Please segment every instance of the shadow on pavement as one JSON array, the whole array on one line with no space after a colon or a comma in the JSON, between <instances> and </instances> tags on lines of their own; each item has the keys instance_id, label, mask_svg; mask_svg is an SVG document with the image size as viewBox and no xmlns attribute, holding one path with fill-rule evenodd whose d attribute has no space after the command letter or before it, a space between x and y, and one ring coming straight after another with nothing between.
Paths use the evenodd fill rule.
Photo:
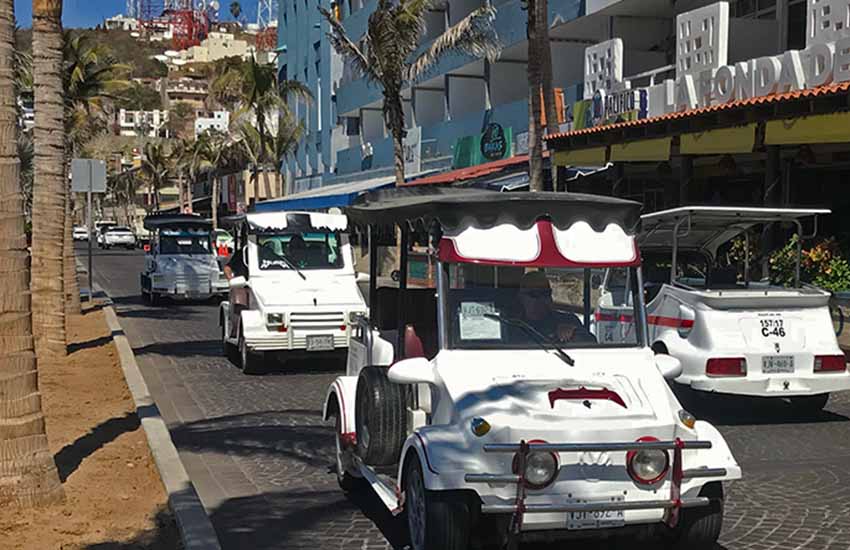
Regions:
<instances>
[{"instance_id":1,"label":"shadow on pavement","mask_svg":"<svg viewBox=\"0 0 850 550\"><path fill-rule=\"evenodd\" d=\"M136 348L132 351L137 355L153 354L176 357L194 357L198 356L207 357L222 357L221 341L217 339L215 340L181 341L177 342L159 342Z\"/></svg>"},{"instance_id":2,"label":"shadow on pavement","mask_svg":"<svg viewBox=\"0 0 850 550\"><path fill-rule=\"evenodd\" d=\"M718 426L798 424L811 424L850 421L847 416L829 411L829 403L824 411L806 412L799 410L782 398L767 398L712 394L697 392L688 388L677 388L674 390L682 405L698 417L707 420Z\"/></svg>"},{"instance_id":3,"label":"shadow on pavement","mask_svg":"<svg viewBox=\"0 0 850 550\"><path fill-rule=\"evenodd\" d=\"M103 336L83 342L75 342L68 345L67 348L68 353L71 354L84 349L97 348L110 343L113 338L113 333L107 336Z\"/></svg>"},{"instance_id":4,"label":"shadow on pavement","mask_svg":"<svg viewBox=\"0 0 850 550\"><path fill-rule=\"evenodd\" d=\"M80 465L83 461L105 445L125 433L134 431L140 427L140 421L135 412L131 413L127 412L123 417L112 418L98 425L83 436L61 449L54 457L58 470L60 479L63 483Z\"/></svg>"},{"instance_id":5,"label":"shadow on pavement","mask_svg":"<svg viewBox=\"0 0 850 550\"><path fill-rule=\"evenodd\" d=\"M402 518L393 518L374 493L367 488L360 493L347 495L335 487L329 490L318 491L307 488L229 499L217 508L210 516L224 549L263 549L314 550L320 548L379 548L384 546L381 539L388 541L390 547L397 549L406 548L406 535ZM361 513L374 524L374 528L368 529L361 526L352 530L352 524L358 520L362 522Z\"/></svg>"},{"instance_id":6,"label":"shadow on pavement","mask_svg":"<svg viewBox=\"0 0 850 550\"><path fill-rule=\"evenodd\" d=\"M129 540L119 541L106 541L85 546L85 550L169 550L182 548L179 531L174 517L167 506L161 506L154 519L155 528L141 533Z\"/></svg>"}]
</instances>

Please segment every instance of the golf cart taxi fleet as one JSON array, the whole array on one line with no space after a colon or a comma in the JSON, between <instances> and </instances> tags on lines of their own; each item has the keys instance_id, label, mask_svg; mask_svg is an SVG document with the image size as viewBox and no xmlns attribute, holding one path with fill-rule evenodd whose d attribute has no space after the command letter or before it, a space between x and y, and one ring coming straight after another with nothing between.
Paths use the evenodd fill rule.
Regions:
<instances>
[{"instance_id":1,"label":"golf cart taxi fleet","mask_svg":"<svg viewBox=\"0 0 850 550\"><path fill-rule=\"evenodd\" d=\"M749 280L750 260L747 253L742 266L721 267L718 262L718 248L735 238L748 239L748 230L770 223L781 222L796 227L800 240L814 235L803 235L803 226L817 228L817 215L829 214L829 210L705 206L680 208L644 215L639 240L644 259L644 284L649 324L649 341L655 351L677 358L684 367L675 382L699 391L752 396L787 398L794 404L809 410L819 410L826 404L829 392L850 389L850 376L836 338L828 306L829 292L799 283L800 252L798 247L796 284L790 288ZM606 338L617 341L629 327L620 311L623 281L609 273L603 289L602 307L597 314L597 331Z\"/></svg>"},{"instance_id":2,"label":"golf cart taxi fleet","mask_svg":"<svg viewBox=\"0 0 850 550\"><path fill-rule=\"evenodd\" d=\"M405 511L413 549L450 550L465 548L472 541L500 544L539 539L604 536L617 534L669 536L679 547L709 548L719 535L723 510L722 481L738 479L742 473L718 429L684 411L665 380L679 375L679 360L652 353L642 298L640 256L636 243L640 204L617 199L559 193L502 193L476 190L407 188L374 192L360 197L347 211L352 224L369 227L371 235L400 235L400 288L379 288L375 262L370 267L370 316L360 318L350 346L346 375L336 379L327 391L323 415L336 420L337 477L344 491L371 487L393 514ZM624 291L631 303L631 336L615 343L597 337L590 330L595 305L589 282L608 268L620 271L630 285ZM407 257L410 242L428 245L436 261L436 288L407 288ZM540 321L540 302L546 304L547 317L557 329L553 337ZM377 256L377 240L370 239L370 259Z\"/></svg>"},{"instance_id":3,"label":"golf cart taxi fleet","mask_svg":"<svg viewBox=\"0 0 850 550\"><path fill-rule=\"evenodd\" d=\"M368 309L356 283L352 250L346 233L347 219L344 215L307 212L267 212L246 214L229 220L234 226L238 241L234 254L241 254L247 272L230 279L230 300L221 303L220 321L225 352L236 360L247 374L255 371L265 353L275 353L285 358L293 358L299 355L345 354L351 333L350 321Z\"/></svg>"},{"instance_id":4,"label":"golf cart taxi fleet","mask_svg":"<svg viewBox=\"0 0 850 550\"><path fill-rule=\"evenodd\" d=\"M144 268L140 276L142 297L145 302L156 304L162 297L184 299L205 299L226 293L228 288L227 281L221 272L212 246L211 237L212 225L210 221L196 215L186 214L175 215L151 215L145 218L144 227L152 234L151 243L147 246Z\"/></svg>"}]
</instances>

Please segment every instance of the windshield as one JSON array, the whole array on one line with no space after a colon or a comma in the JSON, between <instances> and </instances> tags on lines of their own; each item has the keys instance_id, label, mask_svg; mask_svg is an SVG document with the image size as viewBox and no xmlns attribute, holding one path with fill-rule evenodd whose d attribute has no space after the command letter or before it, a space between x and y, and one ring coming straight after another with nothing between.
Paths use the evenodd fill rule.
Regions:
<instances>
[{"instance_id":1,"label":"windshield","mask_svg":"<svg viewBox=\"0 0 850 550\"><path fill-rule=\"evenodd\" d=\"M549 268L540 270L517 267L498 267L468 264L451 264L448 270L449 288L447 305L450 345L456 349L474 349L593 348L632 346L642 345L642 332L639 328L639 314L632 294L637 285L635 268L619 268L610 270L622 272L621 285L614 293L602 293L600 289L604 269ZM613 320L615 326L609 326L608 320Z\"/></svg>"},{"instance_id":2,"label":"windshield","mask_svg":"<svg viewBox=\"0 0 850 550\"><path fill-rule=\"evenodd\" d=\"M343 267L340 238L336 232L300 232L298 233L264 234L257 236L258 250L258 262L260 270L286 270L291 269L290 263L300 270L338 269Z\"/></svg>"},{"instance_id":3,"label":"windshield","mask_svg":"<svg viewBox=\"0 0 850 550\"><path fill-rule=\"evenodd\" d=\"M209 233L200 231L196 232L192 231L168 231L164 230L160 232L159 247L159 253L163 255L192 254L211 254L210 236Z\"/></svg>"},{"instance_id":4,"label":"windshield","mask_svg":"<svg viewBox=\"0 0 850 550\"><path fill-rule=\"evenodd\" d=\"M107 230L110 233L131 233L130 229L126 227L113 227Z\"/></svg>"}]
</instances>

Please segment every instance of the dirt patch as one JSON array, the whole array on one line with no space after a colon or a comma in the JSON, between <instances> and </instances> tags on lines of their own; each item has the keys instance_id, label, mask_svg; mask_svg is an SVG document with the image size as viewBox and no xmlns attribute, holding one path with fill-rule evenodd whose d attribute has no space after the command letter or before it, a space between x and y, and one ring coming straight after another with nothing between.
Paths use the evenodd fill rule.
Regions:
<instances>
[{"instance_id":1,"label":"dirt patch","mask_svg":"<svg viewBox=\"0 0 850 550\"><path fill-rule=\"evenodd\" d=\"M39 367L39 379L47 422L48 437L65 491L66 501L63 505L33 510L0 510L0 549L168 549L180 547L179 534L173 517L167 506L167 498L124 379L116 349L111 340L102 311L89 308L84 315L73 317L69 327L70 354L67 361L56 364L43 363Z\"/></svg>"}]
</instances>

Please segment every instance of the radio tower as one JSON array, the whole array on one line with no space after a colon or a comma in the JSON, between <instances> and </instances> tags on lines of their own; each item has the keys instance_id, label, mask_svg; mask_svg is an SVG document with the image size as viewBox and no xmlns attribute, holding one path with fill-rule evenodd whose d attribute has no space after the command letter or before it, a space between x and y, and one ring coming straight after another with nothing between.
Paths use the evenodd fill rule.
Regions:
<instances>
[{"instance_id":1,"label":"radio tower","mask_svg":"<svg viewBox=\"0 0 850 550\"><path fill-rule=\"evenodd\" d=\"M138 0L126 0L125 16L129 18L137 18L137 10Z\"/></svg>"},{"instance_id":2,"label":"radio tower","mask_svg":"<svg viewBox=\"0 0 850 550\"><path fill-rule=\"evenodd\" d=\"M278 3L276 0L258 0L257 17L257 24L260 29L265 29L271 25L277 19L278 11L277 7Z\"/></svg>"}]
</instances>

